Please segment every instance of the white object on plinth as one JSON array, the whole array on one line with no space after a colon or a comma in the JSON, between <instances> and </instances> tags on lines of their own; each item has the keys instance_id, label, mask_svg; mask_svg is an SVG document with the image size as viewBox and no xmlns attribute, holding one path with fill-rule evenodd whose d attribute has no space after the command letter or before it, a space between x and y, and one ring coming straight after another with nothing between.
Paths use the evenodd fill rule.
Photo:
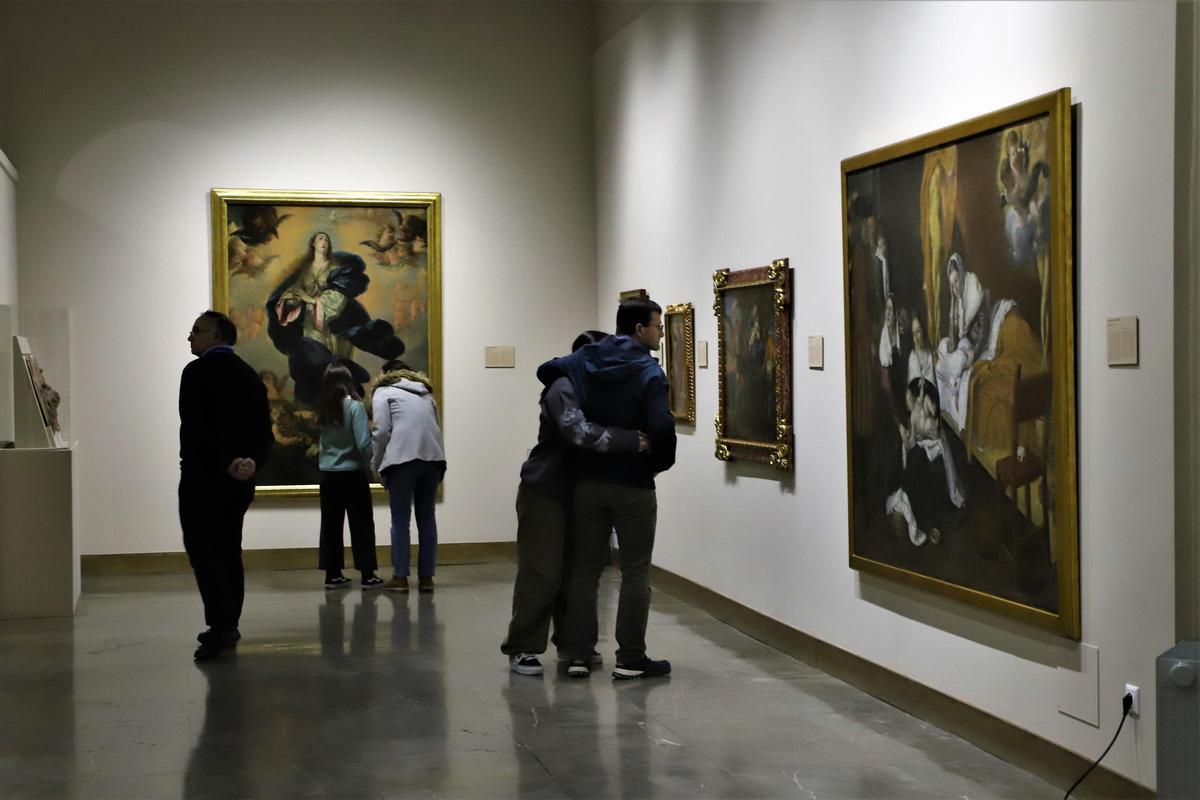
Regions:
<instances>
[{"instance_id":1,"label":"white object on plinth","mask_svg":"<svg viewBox=\"0 0 1200 800\"><path fill-rule=\"evenodd\" d=\"M43 401L30 370L29 361L33 356L29 343L24 336L13 336L14 439L17 448L65 447L66 443L58 432L53 429L42 405Z\"/></svg>"}]
</instances>

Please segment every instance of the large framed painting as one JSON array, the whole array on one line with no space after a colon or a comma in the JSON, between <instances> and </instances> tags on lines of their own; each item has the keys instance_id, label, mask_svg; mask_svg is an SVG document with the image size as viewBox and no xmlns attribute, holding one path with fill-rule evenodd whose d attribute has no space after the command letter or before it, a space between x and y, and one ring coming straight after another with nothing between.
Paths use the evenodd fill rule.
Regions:
<instances>
[{"instance_id":1,"label":"large framed painting","mask_svg":"<svg viewBox=\"0 0 1200 800\"><path fill-rule=\"evenodd\" d=\"M430 377L438 405L442 405L442 354L440 194L362 193L213 189L212 194L213 250L213 307L231 316L240 331L235 350L260 373L269 394L275 444L270 459L256 478L261 493L299 496L318 493L319 475L317 456L319 433L314 410L325 368L336 360L346 365L366 392L385 361L396 358Z\"/></svg>"},{"instance_id":2,"label":"large framed painting","mask_svg":"<svg viewBox=\"0 0 1200 800\"><path fill-rule=\"evenodd\" d=\"M671 413L677 421L691 425L696 424L694 309L691 303L668 305L662 314L665 322L664 347L665 371L668 378L668 403Z\"/></svg>"},{"instance_id":3,"label":"large framed painting","mask_svg":"<svg viewBox=\"0 0 1200 800\"><path fill-rule=\"evenodd\" d=\"M842 162L849 489L850 567L884 575L1003 613L1074 639L1080 636L1078 541L1070 89L1063 90Z\"/></svg>"},{"instance_id":4,"label":"large framed painting","mask_svg":"<svg viewBox=\"0 0 1200 800\"><path fill-rule=\"evenodd\" d=\"M790 472L793 468L792 445L791 350L792 336L791 313L791 270L786 259L779 259L764 267L733 271L725 269L713 273L714 311L717 317L718 365L718 411L716 417L716 457L723 461L740 460L765 462L779 470Z\"/></svg>"}]
</instances>

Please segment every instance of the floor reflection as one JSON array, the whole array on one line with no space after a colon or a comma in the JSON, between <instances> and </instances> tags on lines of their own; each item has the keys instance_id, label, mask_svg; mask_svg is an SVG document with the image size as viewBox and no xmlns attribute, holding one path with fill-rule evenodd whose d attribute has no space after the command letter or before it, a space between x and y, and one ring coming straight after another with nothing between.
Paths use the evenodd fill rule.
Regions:
<instances>
[{"instance_id":1,"label":"floor reflection","mask_svg":"<svg viewBox=\"0 0 1200 800\"><path fill-rule=\"evenodd\" d=\"M309 572L250 573L241 644L235 654L197 667L190 659L201 608L189 575L92 579L72 626L53 621L0 623L0 652L21 654L0 660L0 700L10 712L0 719L0 797L113 798L635 797L940 796L1051 798L1062 795L1042 781L746 636L662 592L655 595L648 632L654 654L672 659L676 671L667 680L611 681L611 616L617 600L617 576L607 573L600 586L604 664L588 680L571 680L553 666L540 679L511 674L497 649L510 609L513 566L494 564L447 568L434 595L322 590Z\"/></svg>"}]
</instances>

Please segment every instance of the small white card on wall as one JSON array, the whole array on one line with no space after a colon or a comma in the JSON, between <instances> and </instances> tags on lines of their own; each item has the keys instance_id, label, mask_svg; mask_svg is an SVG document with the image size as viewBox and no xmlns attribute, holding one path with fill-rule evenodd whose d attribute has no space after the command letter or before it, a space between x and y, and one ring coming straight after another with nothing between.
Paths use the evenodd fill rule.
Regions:
<instances>
[{"instance_id":1,"label":"small white card on wall","mask_svg":"<svg viewBox=\"0 0 1200 800\"><path fill-rule=\"evenodd\" d=\"M705 340L698 340L696 344L695 356L697 368L708 368L708 342Z\"/></svg>"},{"instance_id":2,"label":"small white card on wall","mask_svg":"<svg viewBox=\"0 0 1200 800\"><path fill-rule=\"evenodd\" d=\"M1107 319L1107 360L1109 366L1136 366L1139 362L1139 323L1137 315L1126 315L1117 317L1111 317Z\"/></svg>"},{"instance_id":3,"label":"small white card on wall","mask_svg":"<svg viewBox=\"0 0 1200 800\"><path fill-rule=\"evenodd\" d=\"M823 370L823 336L808 336L808 365L810 369Z\"/></svg>"},{"instance_id":4,"label":"small white card on wall","mask_svg":"<svg viewBox=\"0 0 1200 800\"><path fill-rule=\"evenodd\" d=\"M515 368L515 346L485 346L485 368Z\"/></svg>"}]
</instances>

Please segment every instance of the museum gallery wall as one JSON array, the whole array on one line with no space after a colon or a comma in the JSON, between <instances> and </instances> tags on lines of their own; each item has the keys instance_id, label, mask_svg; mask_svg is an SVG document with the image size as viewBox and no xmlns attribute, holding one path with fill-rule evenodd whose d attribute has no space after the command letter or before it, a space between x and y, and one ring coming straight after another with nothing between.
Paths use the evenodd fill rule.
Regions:
<instances>
[{"instance_id":1,"label":"museum gallery wall","mask_svg":"<svg viewBox=\"0 0 1200 800\"><path fill-rule=\"evenodd\" d=\"M520 462L537 433L536 391L530 388L537 363L564 352L594 308L595 275L590 80L590 8L474 5L467 14L420 2L347 8L337 3L299 3L282 14L268 3L239 7L237 24L249 37L231 36L228 9L207 4L100 3L74 6L67 16L41 4L9 5L10 28L1 31L9 92L6 152L20 169L20 302L28 307L71 307L74 325L70 381L39 353L48 377L70 405L69 438L79 441L81 535L84 554L180 551L177 507L179 374L189 359L187 332L196 315L213 301L213 261L233 254L229 307L249 333L245 353L278 377L277 426L293 452L305 441L290 407L296 389L287 362L270 337L265 304L318 229L331 234L334 250L362 258L370 287L356 299L371 316L392 326L409 356L422 357L424 300L399 289L412 276L427 275L432 255L390 247L381 265L368 245L396 218L386 203L342 202L347 219L372 205L386 208L379 217L325 227L305 217L306 203L268 203L283 220L270 243L230 242L227 228L215 252L211 199L213 187L353 193L439 193L442 201L443 398L448 469L439 520L444 543L511 540L512 495ZM313 547L317 542L316 498L263 496L246 518L244 546L255 549ZM483 353L488 344L516 347L517 369L484 370ZM95 57L96 41L129 41L133 31L137 42ZM386 543L388 512L381 501L376 508L376 535ZM494 408L530 408L497 427ZM373 374L382 361L369 353L354 358ZM302 486L303 476L286 475L279 485Z\"/></svg>"},{"instance_id":2,"label":"museum gallery wall","mask_svg":"<svg viewBox=\"0 0 1200 800\"><path fill-rule=\"evenodd\" d=\"M824 368L808 368L802 352L792 357L793 474L743 460L718 461L707 422L718 415L717 316L696 315L696 346L710 345L710 366L696 369L697 428L680 427L678 464L658 481L659 519L655 563L775 619L1081 753L1098 754L1107 744L1121 709L1115 701L1125 682L1153 686L1153 657L1173 643L1173 433L1170 395L1145 391L1172 382L1173 5L1150 4L777 4L729 6L655 5L597 53L599 320L607 321L617 291L641 285L658 301L702 303L713 296L712 272L790 258L794 337L825 336ZM1079 645L1052 627L849 566L851 410L847 403L847 349L859 343L847 338L841 161L994 112L1069 85L1074 115L1076 391ZM1041 483L1002 495L985 464L966 461L961 434L948 439L980 486L966 494L967 517L949 533L914 514L921 534L936 526L942 543L913 544L904 515L886 514L887 492L867 511L885 520L888 552L872 554L905 570L910 564L969 588L972 574L933 573L969 541L973 563L1004 575L1010 598L1040 614L1058 607L1064 551L1051 554L1041 515ZM910 330L899 334L906 376L913 310L920 311L931 352L948 334L947 263L954 251L995 300L1014 300L1005 333L1013 356L1041 365L1041 298L1035 269L988 263L1006 251L1007 193L994 140L986 154L958 152L958 167L971 170L987 191L979 207L1003 222L980 244L979 223L969 218L965 253L949 249L938 261L936 298L904 288ZM1143 717L1115 745L1104 764L1142 783L1153 783L1154 719L1143 698ZM1142 314L1141 364L1135 369L1109 369L1104 362L1105 318L1123 312ZM920 204L889 223L906 231L886 245L894 275L926 274L920 245ZM996 532L978 538L970 518L974 501L999 509ZM1059 712L1059 706L1090 695L1099 728ZM1043 424L1020 424L1025 457L1040 452ZM883 322L871 307L875 363L871 387L883 384L877 353ZM1101 669L1089 677L1081 669L1084 646L1098 648ZM1068 513L1059 505L1050 514L1057 545ZM999 435L1006 402L1000 393L991 402ZM1056 460L1047 496L1057 498L1063 474ZM1048 433L1056 457L1061 414L1054 413ZM1038 147L1033 133L1016 126L1032 154ZM980 588L1003 599L1000 581Z\"/></svg>"},{"instance_id":3,"label":"museum gallery wall","mask_svg":"<svg viewBox=\"0 0 1200 800\"><path fill-rule=\"evenodd\" d=\"M36 4L6 5L5 64L9 71L5 149L21 168L21 303L71 308L78 317L71 399L89 413L79 415L85 553L178 550L174 500L177 374L187 360L185 330L211 287L211 221L204 218L212 186L442 193L444 207L445 393L450 461L447 496L468 487L470 500L443 506L446 538L470 542L506 537L516 465L535 436L535 415L496 431L489 408L534 405L527 384L538 359L563 352L583 320L608 329L617 291L643 285L656 297L707 308L714 270L790 257L794 333L826 336L827 368L792 374L792 473L740 459L717 461L708 422L719 414L718 363L696 373L696 427L680 426L679 463L660 483L655 562L790 625L1082 753L1099 752L1101 731L1057 712L1058 701L1071 693L1114 698L1121 681L1153 685L1147 658L1171 639L1173 445L1170 401L1144 388L1170 385L1173 4L1079 3L996 4L654 4L591 54L590 9L473 5L471 14L450 15L420 4L379 4L367 25L328 4L297 4L281 17L272 6L246 5L238 22L254 39L230 36L228 14L216 6L96 3L49 15ZM1078 106L1078 435L1081 637L1102 651L1104 670L1088 688L1073 645L1051 631L846 566L849 519L844 323L842 160L1068 85ZM247 520L246 546L312 546L312 505L260 503ZM1116 373L1102 367L1103 318L1114 311L1145 314L1140 368ZM1153 780L1154 708L1145 703L1136 736L1118 742L1106 763L1143 783ZM483 346L516 344L518 370L481 370ZM717 343L717 316L695 317L697 342ZM96 41L126 41L135 30L138 44L94 58ZM913 545L906 522L892 532L923 556L936 547ZM1021 318L1036 332L1030 293ZM538 308L537 326L513 308ZM109 335L114 313L132 323ZM1098 719L1111 730L1113 710L1105 705Z\"/></svg>"}]
</instances>

